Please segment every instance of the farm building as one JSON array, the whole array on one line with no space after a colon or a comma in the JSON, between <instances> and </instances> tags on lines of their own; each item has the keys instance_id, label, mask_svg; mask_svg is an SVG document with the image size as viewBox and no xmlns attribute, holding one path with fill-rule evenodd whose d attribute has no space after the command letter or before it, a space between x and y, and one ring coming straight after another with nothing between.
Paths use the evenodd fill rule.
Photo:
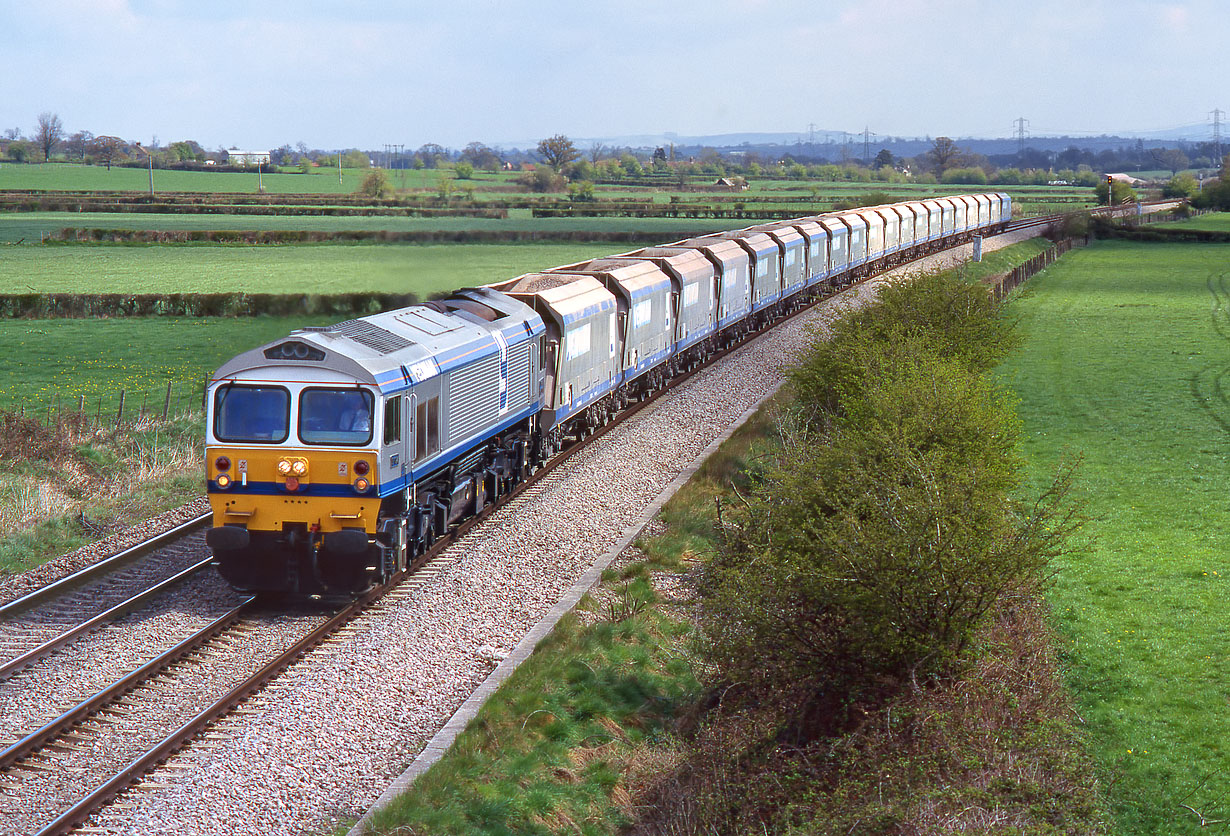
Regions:
<instances>
[{"instance_id":1,"label":"farm building","mask_svg":"<svg viewBox=\"0 0 1230 836\"><path fill-rule=\"evenodd\" d=\"M226 150L227 158L227 164L232 165L246 165L269 164L270 160L270 151L236 150Z\"/></svg>"}]
</instances>

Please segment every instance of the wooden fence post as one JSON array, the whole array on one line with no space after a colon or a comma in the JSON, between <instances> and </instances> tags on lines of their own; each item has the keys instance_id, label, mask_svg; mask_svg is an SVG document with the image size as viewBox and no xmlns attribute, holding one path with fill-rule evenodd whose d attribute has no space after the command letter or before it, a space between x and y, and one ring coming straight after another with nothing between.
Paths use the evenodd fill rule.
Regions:
<instances>
[{"instance_id":1,"label":"wooden fence post","mask_svg":"<svg viewBox=\"0 0 1230 836\"><path fill-rule=\"evenodd\" d=\"M161 420L166 421L168 417L169 409L171 399L172 381L168 380L164 402L164 407Z\"/></svg>"},{"instance_id":2,"label":"wooden fence post","mask_svg":"<svg viewBox=\"0 0 1230 836\"><path fill-rule=\"evenodd\" d=\"M116 421L117 425L122 422L126 394L126 390L121 390Z\"/></svg>"}]
</instances>

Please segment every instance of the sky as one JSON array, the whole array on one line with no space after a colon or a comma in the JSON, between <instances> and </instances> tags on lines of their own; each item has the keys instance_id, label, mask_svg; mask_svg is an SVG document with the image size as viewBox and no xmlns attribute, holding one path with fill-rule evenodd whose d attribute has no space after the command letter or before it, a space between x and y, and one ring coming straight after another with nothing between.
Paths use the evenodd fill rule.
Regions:
<instances>
[{"instance_id":1,"label":"sky","mask_svg":"<svg viewBox=\"0 0 1230 836\"><path fill-rule=\"evenodd\" d=\"M376 0L206 0L0 0L0 127L32 135L41 112L58 113L67 132L83 130L145 142L194 139L207 148L263 149L302 142L313 148L377 150L394 143L413 149L429 141L457 149L472 141L508 148L560 133L578 138L667 133L689 136L744 132L871 131L882 136L1010 137L1020 116L1034 135L1074 135L1156 130L1208 122L1215 107L1230 112L1227 63L1230 21L1224 0L1181 2L1110 0L539 0L535 2Z\"/></svg>"}]
</instances>

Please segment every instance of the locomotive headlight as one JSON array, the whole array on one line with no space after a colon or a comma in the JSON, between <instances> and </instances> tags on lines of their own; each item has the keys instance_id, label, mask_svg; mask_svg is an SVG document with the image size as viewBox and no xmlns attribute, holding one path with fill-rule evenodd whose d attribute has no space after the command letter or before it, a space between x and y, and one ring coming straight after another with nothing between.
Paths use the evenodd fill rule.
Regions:
<instances>
[{"instance_id":1,"label":"locomotive headlight","mask_svg":"<svg viewBox=\"0 0 1230 836\"><path fill-rule=\"evenodd\" d=\"M306 474L308 469L306 461L301 460L297 460L291 463L291 472L297 476L302 476Z\"/></svg>"},{"instance_id":2,"label":"locomotive headlight","mask_svg":"<svg viewBox=\"0 0 1230 836\"><path fill-rule=\"evenodd\" d=\"M216 484L219 489L227 489L230 485L232 480L227 474L223 473L216 476Z\"/></svg>"},{"instance_id":3,"label":"locomotive headlight","mask_svg":"<svg viewBox=\"0 0 1230 836\"><path fill-rule=\"evenodd\" d=\"M370 482L365 478L360 477L353 483L356 491L360 493L364 493L370 489Z\"/></svg>"},{"instance_id":4,"label":"locomotive headlight","mask_svg":"<svg viewBox=\"0 0 1230 836\"><path fill-rule=\"evenodd\" d=\"M277 467L278 473L284 476L291 474L291 461L283 459L278 462Z\"/></svg>"}]
</instances>

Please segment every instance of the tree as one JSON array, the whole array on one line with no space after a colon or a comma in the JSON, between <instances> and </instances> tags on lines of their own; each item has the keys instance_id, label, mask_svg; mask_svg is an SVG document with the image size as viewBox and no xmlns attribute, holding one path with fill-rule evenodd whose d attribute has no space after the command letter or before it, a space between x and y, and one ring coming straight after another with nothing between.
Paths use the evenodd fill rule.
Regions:
<instances>
[{"instance_id":1,"label":"tree","mask_svg":"<svg viewBox=\"0 0 1230 836\"><path fill-rule=\"evenodd\" d=\"M948 168L956 165L961 155L961 150L951 138L944 136L940 136L935 138L932 148L926 154L937 173L941 174Z\"/></svg>"},{"instance_id":2,"label":"tree","mask_svg":"<svg viewBox=\"0 0 1230 836\"><path fill-rule=\"evenodd\" d=\"M127 155L125 151L126 143L118 137L103 135L95 138L90 145L90 152L100 161L104 163L109 171L113 163L117 163L125 159Z\"/></svg>"},{"instance_id":3,"label":"tree","mask_svg":"<svg viewBox=\"0 0 1230 836\"><path fill-rule=\"evenodd\" d=\"M484 144L477 142L470 142L461 153L461 159L469 163L473 168L492 172L500 170L502 162L498 154L492 149Z\"/></svg>"},{"instance_id":4,"label":"tree","mask_svg":"<svg viewBox=\"0 0 1230 836\"><path fill-rule=\"evenodd\" d=\"M29 142L22 140L15 140L10 142L8 149L8 154L10 158L17 162L26 162L34 152L34 146Z\"/></svg>"},{"instance_id":5,"label":"tree","mask_svg":"<svg viewBox=\"0 0 1230 836\"><path fill-rule=\"evenodd\" d=\"M44 112L38 116L38 127L36 131L35 140L44 155L44 160L48 161L51 153L64 135L63 125L58 115L50 112Z\"/></svg>"},{"instance_id":6,"label":"tree","mask_svg":"<svg viewBox=\"0 0 1230 836\"><path fill-rule=\"evenodd\" d=\"M371 167L371 162L368 155L358 150L351 150L346 152L342 157L342 167L347 168L366 169Z\"/></svg>"},{"instance_id":7,"label":"tree","mask_svg":"<svg viewBox=\"0 0 1230 836\"><path fill-rule=\"evenodd\" d=\"M438 144L432 143L427 143L422 146L415 152L415 156L422 161L423 167L430 169L437 168L441 160L446 159L448 155L447 150Z\"/></svg>"},{"instance_id":8,"label":"tree","mask_svg":"<svg viewBox=\"0 0 1230 836\"><path fill-rule=\"evenodd\" d=\"M1163 189L1163 197L1191 198L1199 191L1199 185L1196 180L1191 174L1185 172L1174 175Z\"/></svg>"},{"instance_id":9,"label":"tree","mask_svg":"<svg viewBox=\"0 0 1230 836\"><path fill-rule=\"evenodd\" d=\"M85 155L95 135L88 131L78 131L71 135L63 141L63 146L68 157L84 161Z\"/></svg>"},{"instance_id":10,"label":"tree","mask_svg":"<svg viewBox=\"0 0 1230 836\"><path fill-rule=\"evenodd\" d=\"M873 162L873 168L878 169L886 166L891 168L894 164L894 157L891 151L887 149L881 149L876 156Z\"/></svg>"},{"instance_id":11,"label":"tree","mask_svg":"<svg viewBox=\"0 0 1230 836\"><path fill-rule=\"evenodd\" d=\"M1190 163L1188 156L1180 149L1162 148L1164 149L1154 149L1151 153L1153 158L1159 165L1168 170L1174 175L1179 171L1187 168Z\"/></svg>"},{"instance_id":12,"label":"tree","mask_svg":"<svg viewBox=\"0 0 1230 836\"><path fill-rule=\"evenodd\" d=\"M539 141L537 148L538 153L553 171L559 172L563 166L579 157L579 153L569 138L561 133Z\"/></svg>"},{"instance_id":13,"label":"tree","mask_svg":"<svg viewBox=\"0 0 1230 836\"><path fill-rule=\"evenodd\" d=\"M175 162L190 161L200 161L204 159L204 150L196 141L186 140L171 143L166 150L170 158Z\"/></svg>"}]
</instances>

